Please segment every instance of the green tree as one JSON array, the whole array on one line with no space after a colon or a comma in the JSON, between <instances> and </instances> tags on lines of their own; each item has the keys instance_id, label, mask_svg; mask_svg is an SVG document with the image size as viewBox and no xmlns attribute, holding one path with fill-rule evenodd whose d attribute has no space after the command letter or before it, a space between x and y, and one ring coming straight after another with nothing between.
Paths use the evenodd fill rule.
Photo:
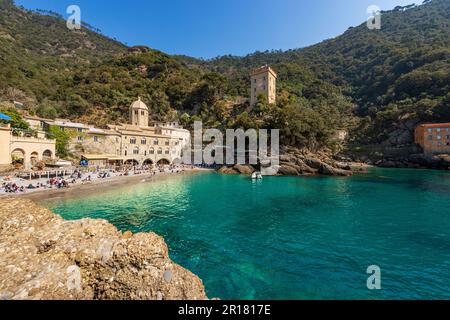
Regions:
<instances>
[{"instance_id":1,"label":"green tree","mask_svg":"<svg viewBox=\"0 0 450 320\"><path fill-rule=\"evenodd\" d=\"M0 113L2 113L12 118L11 121L8 121L11 125L12 128L23 130L29 130L30 128L28 122L25 121L20 114L14 107L10 107L4 108L5 107L0 107Z\"/></svg>"},{"instance_id":2,"label":"green tree","mask_svg":"<svg viewBox=\"0 0 450 320\"><path fill-rule=\"evenodd\" d=\"M57 155L61 158L65 158L69 156L68 148L69 142L71 138L69 134L64 131L61 130L60 127L51 125L49 128L48 136L52 139L56 139L56 151Z\"/></svg>"}]
</instances>

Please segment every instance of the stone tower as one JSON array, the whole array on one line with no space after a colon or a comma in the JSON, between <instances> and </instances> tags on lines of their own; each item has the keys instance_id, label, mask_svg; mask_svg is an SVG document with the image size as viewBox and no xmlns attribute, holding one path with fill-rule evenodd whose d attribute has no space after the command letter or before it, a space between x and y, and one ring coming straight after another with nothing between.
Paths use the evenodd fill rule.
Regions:
<instances>
[{"instance_id":1,"label":"stone tower","mask_svg":"<svg viewBox=\"0 0 450 320\"><path fill-rule=\"evenodd\" d=\"M277 75L275 71L267 65L254 70L251 75L251 106L255 106L258 97L261 93L267 96L268 102L270 104L276 103L276 85Z\"/></svg>"},{"instance_id":2,"label":"stone tower","mask_svg":"<svg viewBox=\"0 0 450 320\"><path fill-rule=\"evenodd\" d=\"M149 123L149 112L148 108L145 103L142 102L140 96L137 101L133 102L131 106L130 107L130 121L132 125L143 127L148 127Z\"/></svg>"}]
</instances>

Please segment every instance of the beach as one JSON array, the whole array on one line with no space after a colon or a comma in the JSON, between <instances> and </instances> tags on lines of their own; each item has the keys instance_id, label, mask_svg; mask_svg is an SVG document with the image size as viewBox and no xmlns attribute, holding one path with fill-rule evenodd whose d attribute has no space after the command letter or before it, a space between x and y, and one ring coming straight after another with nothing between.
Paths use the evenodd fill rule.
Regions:
<instances>
[{"instance_id":1,"label":"beach","mask_svg":"<svg viewBox=\"0 0 450 320\"><path fill-rule=\"evenodd\" d=\"M147 172L138 174L124 175L117 175L102 179L95 176L90 182L84 182L78 181L74 184L70 184L68 188L50 188L26 189L25 192L11 193L0 192L0 198L4 198L8 197L15 198L26 198L35 201L40 201L55 198L78 197L108 190L120 188L124 186L150 182L160 181L174 176L185 175L189 175L211 171L206 169L197 168L184 168L176 170L151 173ZM25 187L31 182L20 178L21 181L17 180L15 182ZM33 181L33 184L42 183L45 179L41 181Z\"/></svg>"}]
</instances>

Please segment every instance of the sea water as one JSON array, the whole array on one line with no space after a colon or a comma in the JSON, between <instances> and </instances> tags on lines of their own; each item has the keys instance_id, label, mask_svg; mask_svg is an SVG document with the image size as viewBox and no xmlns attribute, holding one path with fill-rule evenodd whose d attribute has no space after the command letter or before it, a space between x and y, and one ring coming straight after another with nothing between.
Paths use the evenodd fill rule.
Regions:
<instances>
[{"instance_id":1,"label":"sea water","mask_svg":"<svg viewBox=\"0 0 450 320\"><path fill-rule=\"evenodd\" d=\"M43 203L66 219L78 219L86 217L106 219L123 231L143 232L152 231L162 235L169 245L171 258L197 275L203 280L208 296L226 299L450 299L450 173L442 171L387 169L375 169L368 173L347 178L331 177L266 177L261 181L252 181L249 177L221 175L214 173L183 176L101 192L81 198L48 201ZM367 267L375 265L380 268L381 290L369 290Z\"/></svg>"}]
</instances>

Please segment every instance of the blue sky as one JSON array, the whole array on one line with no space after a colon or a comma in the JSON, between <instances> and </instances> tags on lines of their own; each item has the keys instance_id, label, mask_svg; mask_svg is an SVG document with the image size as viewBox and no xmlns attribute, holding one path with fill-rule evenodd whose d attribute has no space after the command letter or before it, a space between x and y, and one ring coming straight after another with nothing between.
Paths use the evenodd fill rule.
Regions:
<instances>
[{"instance_id":1,"label":"blue sky","mask_svg":"<svg viewBox=\"0 0 450 320\"><path fill-rule=\"evenodd\" d=\"M368 18L366 10L369 5L377 4L382 10L389 10L396 6L423 2L419 0L262 0L94 0L16 0L16 4L32 9L36 8L50 10L60 13L67 17L66 8L73 4L80 6L83 20L100 29L104 34L113 37L129 45L145 45L172 54L183 54L196 57L210 58L224 54L245 55L258 50L262 51L274 49L291 49L311 45L343 33L348 27L358 25Z\"/></svg>"}]
</instances>

